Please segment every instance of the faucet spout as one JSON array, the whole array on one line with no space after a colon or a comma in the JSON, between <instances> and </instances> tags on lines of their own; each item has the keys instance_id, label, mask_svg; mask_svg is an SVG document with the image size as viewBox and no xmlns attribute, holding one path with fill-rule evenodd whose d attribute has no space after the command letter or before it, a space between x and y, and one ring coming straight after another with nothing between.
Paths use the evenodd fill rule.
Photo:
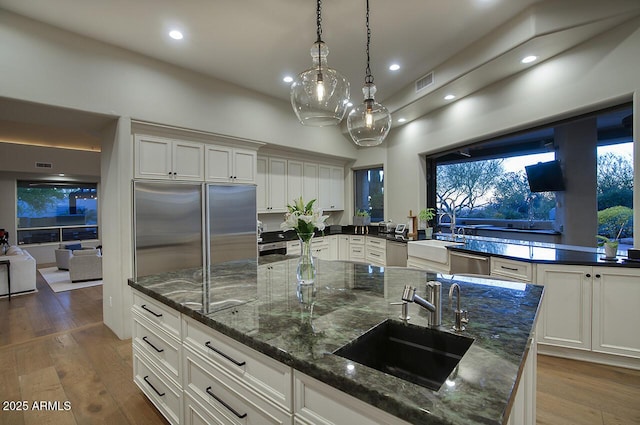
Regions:
<instances>
[{"instance_id":1,"label":"faucet spout","mask_svg":"<svg viewBox=\"0 0 640 425\"><path fill-rule=\"evenodd\" d=\"M455 311L455 323L453 327L454 330L459 332L465 330L464 324L467 324L469 322L468 317L468 312L465 310L461 310L461 302L460 287L457 283L453 283L450 287L449 294L449 306L451 307L454 291L457 291L457 307Z\"/></svg>"},{"instance_id":2,"label":"faucet spout","mask_svg":"<svg viewBox=\"0 0 640 425\"><path fill-rule=\"evenodd\" d=\"M405 285L402 295L402 300L406 302L413 302L419 305L427 310L431 313L429 316L429 324L432 326L440 326L441 322L440 317L441 317L440 312L438 307L439 303L439 298L438 296L438 300L433 299L433 303L415 294L416 290L409 285Z\"/></svg>"}]
</instances>

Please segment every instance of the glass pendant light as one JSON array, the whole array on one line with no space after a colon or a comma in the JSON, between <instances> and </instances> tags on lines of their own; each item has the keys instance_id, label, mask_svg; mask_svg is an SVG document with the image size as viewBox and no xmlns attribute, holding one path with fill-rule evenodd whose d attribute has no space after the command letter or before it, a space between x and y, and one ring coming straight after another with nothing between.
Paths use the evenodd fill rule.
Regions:
<instances>
[{"instance_id":1,"label":"glass pendant light","mask_svg":"<svg viewBox=\"0 0 640 425\"><path fill-rule=\"evenodd\" d=\"M334 69L328 67L326 58L329 52L328 48L321 38L322 33L321 20L321 1L317 0L316 20L317 26L317 39L310 51L313 61L313 66L299 74L292 84L290 96L292 106L299 120L303 125L320 127L339 124L345 115L350 94L349 84L345 77Z\"/></svg>"},{"instance_id":2,"label":"glass pendant light","mask_svg":"<svg viewBox=\"0 0 640 425\"><path fill-rule=\"evenodd\" d=\"M381 144L388 134L391 126L391 116L387 108L375 101L376 88L370 67L370 44L371 34L369 22L369 0L366 0L366 14L367 44L366 49L367 61L365 83L362 90L364 97L364 102L351 110L347 118L347 125L348 131L354 143L360 146L375 146Z\"/></svg>"}]
</instances>

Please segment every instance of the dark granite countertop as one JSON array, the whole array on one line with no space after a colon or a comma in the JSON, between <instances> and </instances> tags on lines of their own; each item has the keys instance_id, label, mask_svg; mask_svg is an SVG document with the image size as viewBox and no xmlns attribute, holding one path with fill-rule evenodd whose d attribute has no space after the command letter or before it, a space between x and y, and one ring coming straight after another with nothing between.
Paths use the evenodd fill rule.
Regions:
<instances>
[{"instance_id":1,"label":"dark granite countertop","mask_svg":"<svg viewBox=\"0 0 640 425\"><path fill-rule=\"evenodd\" d=\"M543 290L541 286L474 278L454 279L460 284L463 308L469 311L470 321L464 335L475 340L445 384L435 391L358 364L333 354L335 350L387 319L396 320L401 307L390 303L399 301L405 283L417 287L419 295L425 297L425 282L432 280L441 281L444 298L441 330L450 332L455 314L445 301L453 277L412 269L393 267L380 267L350 262L317 260L318 277L313 292L308 288L298 292L295 276L297 260L281 256L265 256L258 259L215 265L206 281L200 268L129 280L130 286L266 355L409 422L419 424L503 424L510 410L514 389L530 346L530 340ZM416 304L409 304L410 326L426 326L426 312Z\"/></svg>"},{"instance_id":2,"label":"dark granite countertop","mask_svg":"<svg viewBox=\"0 0 640 425\"><path fill-rule=\"evenodd\" d=\"M450 250L475 254L481 254L535 263L545 263L575 265L626 267L640 267L640 262L627 260L624 256L619 256L614 260L605 260L603 252L596 248L582 247L573 247L548 243L504 240L492 238L468 237L464 241L464 245L456 245L448 247Z\"/></svg>"}]
</instances>

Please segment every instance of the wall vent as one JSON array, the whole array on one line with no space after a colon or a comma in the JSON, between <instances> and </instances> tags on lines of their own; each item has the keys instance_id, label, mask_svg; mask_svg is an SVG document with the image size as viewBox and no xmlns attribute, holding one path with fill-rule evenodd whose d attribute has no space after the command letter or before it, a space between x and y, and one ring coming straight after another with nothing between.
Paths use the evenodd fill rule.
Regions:
<instances>
[{"instance_id":1,"label":"wall vent","mask_svg":"<svg viewBox=\"0 0 640 425\"><path fill-rule=\"evenodd\" d=\"M426 88L430 86L434 83L434 72L433 71L415 81L415 89L416 93L417 93Z\"/></svg>"},{"instance_id":2,"label":"wall vent","mask_svg":"<svg viewBox=\"0 0 640 425\"><path fill-rule=\"evenodd\" d=\"M53 167L52 163L40 162L36 162L35 165L36 168L48 169L52 169Z\"/></svg>"}]
</instances>

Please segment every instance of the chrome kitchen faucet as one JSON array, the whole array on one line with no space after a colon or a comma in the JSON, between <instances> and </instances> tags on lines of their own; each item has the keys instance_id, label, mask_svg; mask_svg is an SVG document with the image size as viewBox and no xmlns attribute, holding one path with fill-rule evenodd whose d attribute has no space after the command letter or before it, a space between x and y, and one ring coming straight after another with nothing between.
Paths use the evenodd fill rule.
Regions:
<instances>
[{"instance_id":1,"label":"chrome kitchen faucet","mask_svg":"<svg viewBox=\"0 0 640 425\"><path fill-rule=\"evenodd\" d=\"M458 332L465 330L464 324L467 324L469 322L468 317L468 312L465 310L461 310L461 300L460 287L457 283L453 283L450 287L449 294L449 306L451 307L452 303L453 295L454 290L457 290L457 307L455 311L455 323L452 329Z\"/></svg>"}]
</instances>

